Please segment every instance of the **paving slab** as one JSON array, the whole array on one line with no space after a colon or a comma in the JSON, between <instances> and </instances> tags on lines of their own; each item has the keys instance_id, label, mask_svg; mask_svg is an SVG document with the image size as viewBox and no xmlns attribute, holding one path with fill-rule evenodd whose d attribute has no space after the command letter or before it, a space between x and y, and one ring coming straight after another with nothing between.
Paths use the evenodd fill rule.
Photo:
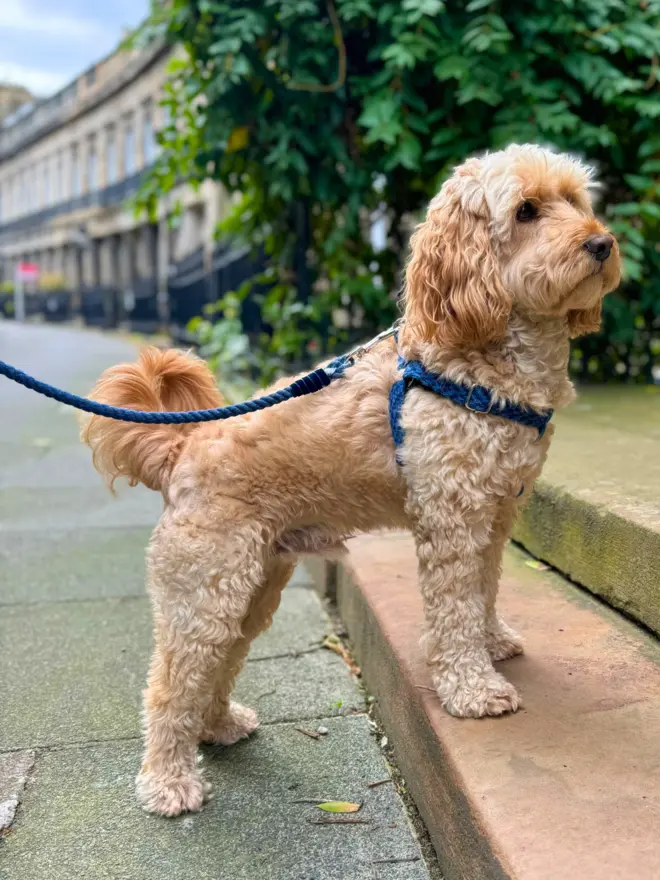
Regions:
<instances>
[{"instance_id":1,"label":"paving slab","mask_svg":"<svg viewBox=\"0 0 660 880\"><path fill-rule=\"evenodd\" d=\"M447 880L555 880L566 877L594 880L609 877L655 880L660 876L660 749L660 647L657 640L554 573L528 567L529 557L514 548L507 550L500 603L502 614L525 637L526 655L497 665L522 693L525 708L514 715L480 720L453 719L441 708L419 649L423 615L413 543L408 534L362 537L352 541L349 559L340 565L337 592L340 613L348 629L368 687L375 697L408 787L427 824Z\"/></svg>"},{"instance_id":2,"label":"paving slab","mask_svg":"<svg viewBox=\"0 0 660 880\"><path fill-rule=\"evenodd\" d=\"M250 740L228 749L207 750L203 764L215 788L215 798L201 813L168 820L145 815L134 802L132 786L140 755L139 743L116 743L53 751L43 755L27 789L19 817L5 843L2 880L68 880L78 876L90 880L160 880L163 876L186 880L386 880L422 880L429 877L393 786L385 785L369 790L367 783L387 776L387 769L363 716L327 721L328 735L319 741L310 740L288 725L275 725L262 729ZM364 803L357 816L367 824L323 826L310 822L325 815L311 804L293 802L302 798L339 799ZM382 859L407 859L406 863L372 864Z\"/></svg>"},{"instance_id":3,"label":"paving slab","mask_svg":"<svg viewBox=\"0 0 660 880\"><path fill-rule=\"evenodd\" d=\"M0 749L18 748L138 736L140 729L140 705L151 649L151 617L147 599L116 599L104 601L69 602L31 606L6 606L0 618L0 680L12 682L0 715ZM278 656L268 662L261 660L247 664L237 686L237 698L258 709L263 722L333 715L363 709L363 701L342 660L330 651L320 650L295 656ZM289 621L299 622L310 614L307 598L317 602L314 630L318 636L327 626L313 592L292 588L295 593L303 592L303 604L288 619L285 612L275 637L259 646L256 657L281 654ZM307 632L297 644L302 651L310 644Z\"/></svg>"},{"instance_id":4,"label":"paving slab","mask_svg":"<svg viewBox=\"0 0 660 880\"><path fill-rule=\"evenodd\" d=\"M65 525L71 528L83 529L87 527L105 528L154 527L162 510L162 500L159 494L140 489L122 489L115 498L104 488L99 477L97 486L80 487L26 488L11 486L0 491L0 533L31 529L42 530L58 529Z\"/></svg>"},{"instance_id":5,"label":"paving slab","mask_svg":"<svg viewBox=\"0 0 660 880\"><path fill-rule=\"evenodd\" d=\"M546 465L529 504L522 512L514 529L514 537L537 557L548 562L579 583L660 634L660 454L660 386L633 388L614 387L582 389L577 402L555 416L556 427Z\"/></svg>"},{"instance_id":6,"label":"paving slab","mask_svg":"<svg viewBox=\"0 0 660 880\"><path fill-rule=\"evenodd\" d=\"M151 535L151 528L103 528L3 529L0 522L0 604L27 604L51 601L69 601L79 599L106 598L145 595L145 551ZM308 577L302 568L291 579L288 589L303 585ZM301 620L298 625L302 628L307 624ZM305 640L305 648L310 640Z\"/></svg>"},{"instance_id":7,"label":"paving slab","mask_svg":"<svg viewBox=\"0 0 660 880\"><path fill-rule=\"evenodd\" d=\"M2 573L0 584L0 604L26 604L84 599L141 596L145 595L145 551L151 532L150 528L84 529L56 529L48 530L0 530L0 566Z\"/></svg>"}]
</instances>

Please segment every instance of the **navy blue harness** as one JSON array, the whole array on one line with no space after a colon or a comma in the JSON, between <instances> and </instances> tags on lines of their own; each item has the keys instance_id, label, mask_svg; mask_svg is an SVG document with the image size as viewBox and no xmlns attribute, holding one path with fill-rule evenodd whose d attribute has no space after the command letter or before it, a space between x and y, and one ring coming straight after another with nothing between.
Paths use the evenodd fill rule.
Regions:
<instances>
[{"instance_id":1,"label":"navy blue harness","mask_svg":"<svg viewBox=\"0 0 660 880\"><path fill-rule=\"evenodd\" d=\"M495 402L493 393L484 386L476 385L467 386L429 371L418 361L407 361L399 355L398 365L403 371L403 377L392 386L389 397L389 413L391 432L397 449L403 445L405 432L400 423L400 415L407 391L413 387L420 387L439 395L472 412L498 416L538 430L538 438L542 437L553 414L552 408L543 413L509 401Z\"/></svg>"}]
</instances>

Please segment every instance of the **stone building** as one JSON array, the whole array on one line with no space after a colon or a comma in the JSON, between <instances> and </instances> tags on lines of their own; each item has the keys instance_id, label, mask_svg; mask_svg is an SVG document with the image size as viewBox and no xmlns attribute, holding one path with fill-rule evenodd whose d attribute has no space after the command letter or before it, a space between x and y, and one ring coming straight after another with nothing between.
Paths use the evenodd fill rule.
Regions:
<instances>
[{"instance_id":1,"label":"stone building","mask_svg":"<svg viewBox=\"0 0 660 880\"><path fill-rule=\"evenodd\" d=\"M171 49L155 42L145 49L116 52L87 70L55 95L11 114L0 126L0 280L12 280L17 262L27 261L37 265L42 276L58 277L80 303L88 292L101 289L114 290L124 303L147 292L164 294L173 266L200 251L211 261L213 252L213 232L224 206L223 189L209 180L195 193L190 187L179 187L162 206L159 222L152 224L136 218L125 202L136 191L143 175L155 159L158 147L155 134L164 121L164 110L159 104ZM184 207L175 230L167 221L168 207L178 200ZM162 307L167 299L161 295L159 301Z\"/></svg>"},{"instance_id":2,"label":"stone building","mask_svg":"<svg viewBox=\"0 0 660 880\"><path fill-rule=\"evenodd\" d=\"M1 122L20 108L32 103L34 99L30 92L22 86L6 83L0 83L0 122Z\"/></svg>"}]
</instances>

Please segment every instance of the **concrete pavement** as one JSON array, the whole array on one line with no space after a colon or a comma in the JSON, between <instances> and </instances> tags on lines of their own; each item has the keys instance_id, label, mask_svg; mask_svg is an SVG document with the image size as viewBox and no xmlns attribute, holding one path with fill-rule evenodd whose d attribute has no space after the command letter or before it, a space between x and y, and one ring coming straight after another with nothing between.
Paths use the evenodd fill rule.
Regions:
<instances>
[{"instance_id":1,"label":"concrete pavement","mask_svg":"<svg viewBox=\"0 0 660 880\"><path fill-rule=\"evenodd\" d=\"M263 725L252 739L230 748L205 749L204 760L217 795L202 813L168 820L142 814L131 789L140 758L140 700L150 648L149 609L143 586L143 550L160 508L160 497L143 489L124 490L113 500L92 468L88 450L79 443L73 412L0 378L0 829L0 879L5 880L107 880L324 880L424 880L431 876L394 785L367 786L389 775L366 715L363 695L341 659L320 646L331 626L304 568L287 589L273 628L257 641L238 688L239 699L258 709ZM103 368L135 355L133 344L118 337L70 329L0 323L0 357L45 380L84 394ZM319 825L314 799L362 801L361 824ZM330 732L316 740L298 731L321 725Z\"/></svg>"}]
</instances>

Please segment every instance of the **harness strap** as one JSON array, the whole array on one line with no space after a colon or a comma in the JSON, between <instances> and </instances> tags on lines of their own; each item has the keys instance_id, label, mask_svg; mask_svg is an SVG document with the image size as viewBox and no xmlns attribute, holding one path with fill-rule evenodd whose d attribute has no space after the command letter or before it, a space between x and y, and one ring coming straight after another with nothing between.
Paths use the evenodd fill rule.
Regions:
<instances>
[{"instance_id":1,"label":"harness strap","mask_svg":"<svg viewBox=\"0 0 660 880\"><path fill-rule=\"evenodd\" d=\"M403 376L392 386L389 397L389 414L392 436L397 449L403 444L405 432L400 423L400 416L406 393L412 387L421 387L449 400L471 412L498 416L538 430L539 438L543 436L553 414L553 409L541 412L510 401L496 402L492 391L483 386L477 385L467 386L429 371L418 361L407 361L399 356L398 365L403 371Z\"/></svg>"}]
</instances>

